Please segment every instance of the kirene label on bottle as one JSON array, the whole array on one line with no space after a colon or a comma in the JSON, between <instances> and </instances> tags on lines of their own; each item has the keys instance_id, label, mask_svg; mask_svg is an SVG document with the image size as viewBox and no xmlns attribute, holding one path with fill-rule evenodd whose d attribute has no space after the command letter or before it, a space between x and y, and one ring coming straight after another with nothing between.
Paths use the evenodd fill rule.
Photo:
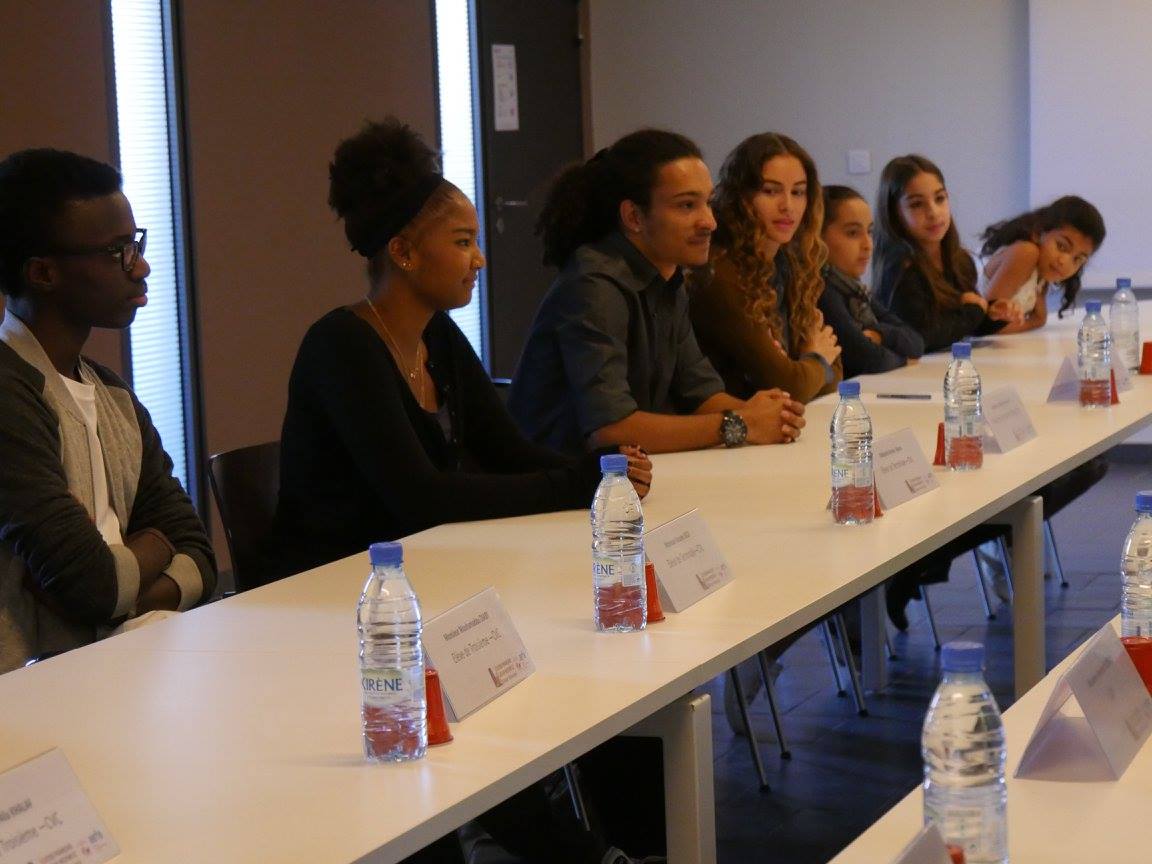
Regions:
<instances>
[{"instance_id":1,"label":"kirene label on bottle","mask_svg":"<svg viewBox=\"0 0 1152 864\"><path fill-rule=\"evenodd\" d=\"M862 464L850 462L833 462L831 471L832 487L836 489L855 486L864 487L873 485L873 467L871 463Z\"/></svg>"},{"instance_id":2,"label":"kirene label on bottle","mask_svg":"<svg viewBox=\"0 0 1152 864\"><path fill-rule=\"evenodd\" d=\"M602 587L608 587L618 583L626 587L636 587L644 584L644 555L614 557L593 555L593 572L595 585Z\"/></svg>"},{"instance_id":3,"label":"kirene label on bottle","mask_svg":"<svg viewBox=\"0 0 1152 864\"><path fill-rule=\"evenodd\" d=\"M424 676L422 666L409 669L381 668L361 670L362 701L364 705L372 707L388 707L401 702L410 700L419 702L424 699Z\"/></svg>"}]
</instances>

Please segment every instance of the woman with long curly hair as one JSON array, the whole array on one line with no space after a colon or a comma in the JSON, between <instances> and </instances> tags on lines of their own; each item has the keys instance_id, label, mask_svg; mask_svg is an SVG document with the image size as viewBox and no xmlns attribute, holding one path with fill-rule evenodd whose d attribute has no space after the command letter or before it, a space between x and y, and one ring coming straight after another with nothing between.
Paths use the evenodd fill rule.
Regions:
<instances>
[{"instance_id":1,"label":"woman with long curly hair","mask_svg":"<svg viewBox=\"0 0 1152 864\"><path fill-rule=\"evenodd\" d=\"M875 251L873 258L873 293L881 303L922 334L927 352L943 350L967 336L993 333L1020 317L1014 305L1004 300L987 301L977 290L977 270L971 255L960 243L959 233L951 214L949 196L941 169L923 155L911 154L892 159L882 171L877 198Z\"/></svg>"},{"instance_id":2,"label":"woman with long curly hair","mask_svg":"<svg viewBox=\"0 0 1152 864\"><path fill-rule=\"evenodd\" d=\"M802 403L834 389L842 376L839 344L816 305L824 287L821 271L827 252L821 237L823 206L820 185L814 161L793 139L772 132L747 137L725 160L712 202L718 226L713 238L710 273L693 274L692 321L700 344L724 379L728 391L738 396L773 387L780 388Z\"/></svg>"}]
</instances>

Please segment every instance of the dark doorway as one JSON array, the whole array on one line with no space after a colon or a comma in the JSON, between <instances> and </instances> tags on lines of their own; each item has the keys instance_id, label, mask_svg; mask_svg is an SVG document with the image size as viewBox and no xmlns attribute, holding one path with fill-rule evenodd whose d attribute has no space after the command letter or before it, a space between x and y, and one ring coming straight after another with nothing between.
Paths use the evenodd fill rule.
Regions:
<instances>
[{"instance_id":1,"label":"dark doorway","mask_svg":"<svg viewBox=\"0 0 1152 864\"><path fill-rule=\"evenodd\" d=\"M484 168L484 211L488 264L490 371L493 377L511 377L538 305L554 274L541 264L542 247L532 231L549 183L561 167L582 157L582 120L579 3L574 0L477 0L476 19L480 77L481 139ZM515 86L511 84L510 70L514 70Z\"/></svg>"}]
</instances>

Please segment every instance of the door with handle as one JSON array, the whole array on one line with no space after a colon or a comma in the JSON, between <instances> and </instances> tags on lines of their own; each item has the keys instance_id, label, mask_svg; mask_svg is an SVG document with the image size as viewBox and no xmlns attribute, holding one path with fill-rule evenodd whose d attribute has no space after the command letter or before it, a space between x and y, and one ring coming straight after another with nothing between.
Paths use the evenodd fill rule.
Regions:
<instances>
[{"instance_id":1,"label":"door with handle","mask_svg":"<svg viewBox=\"0 0 1152 864\"><path fill-rule=\"evenodd\" d=\"M486 235L488 320L491 375L509 378L513 373L537 307L555 273L541 264L542 246L533 231L549 184L561 168L583 156L580 62L579 4L573 0L476 0L476 17L480 80L481 144L483 149L485 200L482 207Z\"/></svg>"},{"instance_id":2,"label":"door with handle","mask_svg":"<svg viewBox=\"0 0 1152 864\"><path fill-rule=\"evenodd\" d=\"M508 200L499 195L494 199L495 231L500 234L504 234L507 226L503 219L503 213L505 208L526 208L530 205L527 200Z\"/></svg>"}]
</instances>

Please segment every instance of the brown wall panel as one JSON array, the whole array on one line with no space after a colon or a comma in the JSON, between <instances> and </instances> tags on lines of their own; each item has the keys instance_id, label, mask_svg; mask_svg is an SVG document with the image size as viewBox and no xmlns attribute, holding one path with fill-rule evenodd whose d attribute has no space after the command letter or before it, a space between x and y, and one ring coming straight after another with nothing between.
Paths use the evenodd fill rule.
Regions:
<instances>
[{"instance_id":1,"label":"brown wall panel","mask_svg":"<svg viewBox=\"0 0 1152 864\"><path fill-rule=\"evenodd\" d=\"M0 156L25 148L47 146L75 151L105 161L111 161L112 135L106 51L105 2L101 0L69 0L59 3L0 0ZM100 330L94 332L84 352L119 372L123 372L122 333ZM0 313L4 302L0 296Z\"/></svg>"},{"instance_id":2,"label":"brown wall panel","mask_svg":"<svg viewBox=\"0 0 1152 864\"><path fill-rule=\"evenodd\" d=\"M189 172L207 445L210 453L279 437L289 373L299 342L308 325L334 306L353 301L367 289L362 259L349 252L340 227L327 205L327 165L337 141L355 131L364 120L394 112L427 135L434 138L436 117L430 4L425 0L345 0L333 5L303 0L199 0L182 4Z\"/></svg>"}]
</instances>

